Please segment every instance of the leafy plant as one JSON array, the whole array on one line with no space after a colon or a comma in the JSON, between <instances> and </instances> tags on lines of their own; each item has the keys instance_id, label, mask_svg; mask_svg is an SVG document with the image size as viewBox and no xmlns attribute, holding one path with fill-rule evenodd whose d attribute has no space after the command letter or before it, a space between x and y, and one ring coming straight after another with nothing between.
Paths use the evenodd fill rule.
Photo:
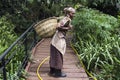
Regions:
<instances>
[{"instance_id":1,"label":"leafy plant","mask_svg":"<svg viewBox=\"0 0 120 80\"><path fill-rule=\"evenodd\" d=\"M0 20L0 27L1 25L0 32L0 38L1 36L0 41L0 54L2 55L7 48L10 47L11 44L18 38L15 32L14 31L15 26L12 24L10 20L7 20L9 19L5 17L8 15L1 17ZM23 60L25 52L24 50L24 46L22 46L18 43L19 44L13 47L13 48L5 58L7 60L12 57L12 59L9 64L6 65L7 77L8 79L13 80L18 79L18 77L17 72L19 68L18 66L22 65L21 64L22 59ZM3 79L3 76L1 72L0 75L0 79ZM11 55L15 54L16 52L16 55L12 56ZM1 60L0 62L1 64ZM23 80L22 78L21 80Z\"/></svg>"},{"instance_id":2,"label":"leafy plant","mask_svg":"<svg viewBox=\"0 0 120 80\"><path fill-rule=\"evenodd\" d=\"M120 5L119 7L120 3L120 0L80 0L79 2L84 5L92 8L95 8L107 14L109 14L115 16L119 13L117 12L120 11Z\"/></svg>"},{"instance_id":3,"label":"leafy plant","mask_svg":"<svg viewBox=\"0 0 120 80\"><path fill-rule=\"evenodd\" d=\"M0 50L0 54L2 54L4 51L5 50L12 44L17 37L17 36L14 31L14 25L8 20L6 20L8 19L4 16L0 18L0 28L1 26L0 31L0 48L1 46Z\"/></svg>"},{"instance_id":4,"label":"leafy plant","mask_svg":"<svg viewBox=\"0 0 120 80\"><path fill-rule=\"evenodd\" d=\"M118 29L120 28L118 20L112 16L108 15L102 13L97 10L90 9L86 8L82 8L76 15L76 16L74 19L73 23L75 27L74 28L74 37L75 37L73 41L74 45L74 46L79 53L81 58L86 66L86 69L93 73L98 79L99 80L105 80L109 78L112 80L117 80L115 79L120 78L119 76L114 76L120 74L119 72L118 74L116 73L119 69L119 65L118 63L120 60L118 57L120 57L120 40L119 33Z\"/></svg>"}]
</instances>

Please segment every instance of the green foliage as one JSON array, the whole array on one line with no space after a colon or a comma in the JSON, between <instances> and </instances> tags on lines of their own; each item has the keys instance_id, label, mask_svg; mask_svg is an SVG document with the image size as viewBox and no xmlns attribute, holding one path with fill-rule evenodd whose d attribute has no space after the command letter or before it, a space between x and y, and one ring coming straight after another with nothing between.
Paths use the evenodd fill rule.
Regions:
<instances>
[{"instance_id":1,"label":"green foliage","mask_svg":"<svg viewBox=\"0 0 120 80\"><path fill-rule=\"evenodd\" d=\"M4 16L0 18L0 54L1 54L14 42L17 37L15 33L14 32L14 25L8 20L6 20L8 19Z\"/></svg>"},{"instance_id":2,"label":"green foliage","mask_svg":"<svg viewBox=\"0 0 120 80\"><path fill-rule=\"evenodd\" d=\"M73 6L79 1L75 0L16 0L18 1L13 0L9 0L5 1L4 0L0 1L0 12L1 10L0 16L4 15L5 14L9 13L10 15L8 16L9 18L15 26L15 30L17 33L24 32L29 26L30 25L34 22L39 21L39 20L53 16L59 16L64 12L62 12L64 7L69 6Z\"/></svg>"},{"instance_id":3,"label":"green foliage","mask_svg":"<svg viewBox=\"0 0 120 80\"><path fill-rule=\"evenodd\" d=\"M11 15L8 16L9 18L15 26L15 30L17 33L24 32L29 26L30 25L34 22L38 21L45 18L53 16L57 16L61 14L61 10L60 12L61 5L56 2L60 2L62 1L46 0L19 0L15 1L11 0L9 1L0 1L0 9L1 13L0 14L1 16L8 13Z\"/></svg>"},{"instance_id":4,"label":"green foliage","mask_svg":"<svg viewBox=\"0 0 120 80\"><path fill-rule=\"evenodd\" d=\"M81 58L86 66L87 70L88 70L94 74L98 79L99 80L105 80L109 78L112 80L118 80L120 73L117 73L118 70L120 70L119 65L120 67L119 61L120 63L120 58L119 60L120 54L120 42L119 31L118 31L120 28L119 23L117 19L113 17L102 13L96 10L84 8L82 8L76 15L76 16L74 19L73 23L75 27L74 28L74 35L75 37L73 41L74 41L74 46L77 50L79 53Z\"/></svg>"},{"instance_id":5,"label":"green foliage","mask_svg":"<svg viewBox=\"0 0 120 80\"><path fill-rule=\"evenodd\" d=\"M120 21L120 11L117 16L119 23Z\"/></svg>"},{"instance_id":6,"label":"green foliage","mask_svg":"<svg viewBox=\"0 0 120 80\"><path fill-rule=\"evenodd\" d=\"M119 7L120 4L120 0L80 0L80 3L86 6L93 8L95 8L103 12L111 15L116 16L119 10L120 10L120 5Z\"/></svg>"},{"instance_id":7,"label":"green foliage","mask_svg":"<svg viewBox=\"0 0 120 80\"><path fill-rule=\"evenodd\" d=\"M22 61L24 60L25 56L25 49L22 41L20 42L17 43L19 44L15 44L17 45L13 47L11 51L8 51L10 52L6 55L5 59L10 59L8 58L12 57L12 59L9 64L6 65L7 74L7 78L11 80L19 79L20 80L26 80L23 78L18 77L18 70L20 67L21 64L22 66ZM10 16L8 15L1 17L0 20L0 28L1 26L0 31L0 38L1 36L0 41L0 54L1 54L9 47L10 47L11 44L18 38L15 32L14 33L14 28L15 28L13 24L12 24L10 20L7 19L9 18L5 16ZM2 73L0 73L0 80L3 79ZM13 55L14 53L14 57Z\"/></svg>"},{"instance_id":8,"label":"green foliage","mask_svg":"<svg viewBox=\"0 0 120 80\"><path fill-rule=\"evenodd\" d=\"M10 48L10 46L17 38L17 36L15 32L14 31L15 26L14 26L10 20L7 19L9 18L5 17L9 15L7 15L0 18L0 54L2 54L9 46ZM7 77L9 79L14 80L18 78L17 76L17 72L19 67L17 67L21 65L21 61L23 60L25 52L24 49L24 47L18 44L18 45L13 48L5 58L7 59L12 55L10 54L16 53L16 55L14 55L14 56L10 62L9 65L6 66L8 76L7 74ZM3 77L0 72L0 79L3 79ZM18 51L15 51L16 50Z\"/></svg>"},{"instance_id":9,"label":"green foliage","mask_svg":"<svg viewBox=\"0 0 120 80\"><path fill-rule=\"evenodd\" d=\"M81 9L81 10L80 12L76 14L77 18L75 18L74 22L73 22L75 26L79 26L80 27L75 27L75 30L81 30L80 32L75 35L84 35L80 37L82 37L82 39L89 40L95 42L100 42L101 44L101 40L103 42L107 42L108 38L108 37L105 36L111 36L113 32L118 26L119 25L117 19L111 16L103 14L96 10L88 9ZM94 36L94 38L90 38L93 36ZM95 38L98 40L93 39Z\"/></svg>"}]
</instances>

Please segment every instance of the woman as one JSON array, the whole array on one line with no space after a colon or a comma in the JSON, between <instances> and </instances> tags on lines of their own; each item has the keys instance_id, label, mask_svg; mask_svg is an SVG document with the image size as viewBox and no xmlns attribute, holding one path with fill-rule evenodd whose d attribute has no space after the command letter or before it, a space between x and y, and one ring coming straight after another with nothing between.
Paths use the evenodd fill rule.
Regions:
<instances>
[{"instance_id":1,"label":"woman","mask_svg":"<svg viewBox=\"0 0 120 80\"><path fill-rule=\"evenodd\" d=\"M63 66L63 57L65 53L66 49L66 40L65 42L66 33L68 30L72 28L71 21L71 20L74 16L75 12L75 9L71 7L66 8L64 9L65 13L65 15L63 19L62 18L58 24L57 29L57 30L55 34L52 39L50 47L50 70L49 75L55 77L66 77L66 74L61 71Z\"/></svg>"}]
</instances>

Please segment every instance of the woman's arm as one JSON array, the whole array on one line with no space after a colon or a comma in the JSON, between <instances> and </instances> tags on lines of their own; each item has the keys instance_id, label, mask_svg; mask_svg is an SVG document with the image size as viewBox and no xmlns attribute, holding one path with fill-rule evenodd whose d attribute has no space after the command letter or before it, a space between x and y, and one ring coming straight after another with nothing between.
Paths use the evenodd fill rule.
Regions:
<instances>
[{"instance_id":1,"label":"woman's arm","mask_svg":"<svg viewBox=\"0 0 120 80\"><path fill-rule=\"evenodd\" d=\"M62 26L59 22L58 25L57 29L61 31L66 31L72 28L72 25L70 25L70 21L68 21L63 25Z\"/></svg>"}]
</instances>

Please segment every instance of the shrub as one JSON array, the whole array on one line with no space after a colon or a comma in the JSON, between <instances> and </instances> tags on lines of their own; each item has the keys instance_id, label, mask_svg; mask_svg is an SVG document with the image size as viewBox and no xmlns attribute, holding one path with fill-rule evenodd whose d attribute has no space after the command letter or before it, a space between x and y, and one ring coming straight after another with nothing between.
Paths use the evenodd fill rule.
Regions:
<instances>
[{"instance_id":1,"label":"shrub","mask_svg":"<svg viewBox=\"0 0 120 80\"><path fill-rule=\"evenodd\" d=\"M14 25L8 20L6 20L8 19L4 16L0 18L0 54L2 54L12 43L16 40L17 36L14 32Z\"/></svg>"},{"instance_id":2,"label":"shrub","mask_svg":"<svg viewBox=\"0 0 120 80\"><path fill-rule=\"evenodd\" d=\"M119 69L120 63L119 65L120 59L119 60L120 54L120 40L119 33L118 28L119 30L119 24L117 19L112 16L104 14L96 10L84 8L82 8L76 15L76 16L73 21L74 26L74 37L75 37L73 41L74 41L74 46L77 50L79 53L81 58L86 66L87 70L88 70L94 74L98 79L99 80L105 80L109 78L112 80L116 80L119 78L120 78L118 75L120 75L120 73L116 73L120 68Z\"/></svg>"}]
</instances>

